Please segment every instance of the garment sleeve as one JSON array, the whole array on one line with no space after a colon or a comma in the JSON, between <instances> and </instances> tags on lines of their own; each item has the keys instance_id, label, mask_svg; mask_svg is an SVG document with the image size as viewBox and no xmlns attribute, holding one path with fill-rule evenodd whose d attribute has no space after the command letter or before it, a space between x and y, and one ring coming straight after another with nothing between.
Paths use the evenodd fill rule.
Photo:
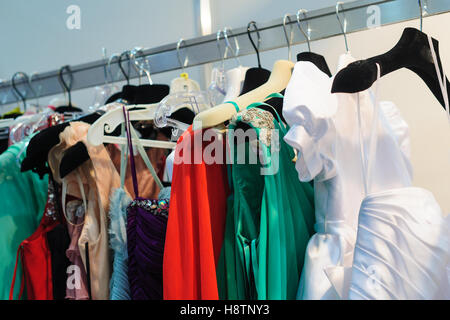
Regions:
<instances>
[{"instance_id":1,"label":"garment sleeve","mask_svg":"<svg viewBox=\"0 0 450 320\"><path fill-rule=\"evenodd\" d=\"M286 89L283 105L283 114L290 128L287 134L285 135L284 140L298 152L297 156L296 167L301 181L306 182L315 179L325 180L329 179L335 175L334 154L334 144L336 133L334 122L334 117L337 107L337 101L335 96L331 94L331 82L330 78L311 63L302 62L296 64L292 78Z\"/></svg>"}]
</instances>

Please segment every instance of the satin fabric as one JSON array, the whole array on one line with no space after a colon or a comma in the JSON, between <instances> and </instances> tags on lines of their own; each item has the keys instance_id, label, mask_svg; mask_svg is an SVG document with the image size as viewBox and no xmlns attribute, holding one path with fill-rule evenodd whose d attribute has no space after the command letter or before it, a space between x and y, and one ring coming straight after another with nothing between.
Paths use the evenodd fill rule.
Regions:
<instances>
[{"instance_id":1,"label":"satin fabric","mask_svg":"<svg viewBox=\"0 0 450 320\"><path fill-rule=\"evenodd\" d=\"M373 92L367 91L353 95L345 94L330 94L334 77L330 78L310 62L297 62L292 76L286 90L283 106L283 115L291 128L283 139L298 151L296 167L300 181L314 181L315 212L316 218L315 233L309 241L297 297L299 299L341 299L340 295L328 277L343 279L345 273L332 268L351 266L356 238L359 208L364 196L364 186L363 169L361 164L360 135L357 113L359 107L361 114L364 139L369 140L373 117L372 98ZM388 187L395 188L411 184L412 169L409 161L410 145L407 125L392 102L381 102L379 115L380 123L388 134L380 142L378 155L375 162L377 165L373 183L375 190L382 190ZM343 54L339 60L338 69L342 69L355 59L348 54Z\"/></svg>"},{"instance_id":2,"label":"satin fabric","mask_svg":"<svg viewBox=\"0 0 450 320\"><path fill-rule=\"evenodd\" d=\"M163 287L164 299L210 300L219 299L217 284L216 271L224 236L226 212L226 200L229 192L226 166L224 162L207 164L203 159L194 159L195 150L203 152L208 147L217 146L218 158L224 160L220 155L225 155L223 142L218 135L214 135L211 141L202 141L204 130L193 131L192 126L179 138L176 149L171 192L170 214L168 219L164 252L163 269ZM183 156L187 161L183 162Z\"/></svg>"},{"instance_id":3,"label":"satin fabric","mask_svg":"<svg viewBox=\"0 0 450 320\"><path fill-rule=\"evenodd\" d=\"M412 168L409 159L409 138L407 125L391 102L377 102L379 79L370 90L353 94L330 94L330 81L315 66L309 65L309 72L302 71L304 81L298 81L295 90L286 91L286 120L295 122L293 128L284 139L299 150L299 158L296 165L300 179L314 178L316 202L327 204L315 212L325 222L317 226L317 233L309 242L298 298L309 299L426 299L447 298L449 293L446 268L449 261L449 238L448 223L431 193L423 189L412 187ZM313 97L311 89L303 92L301 88L309 84L322 92ZM304 93L299 100L288 100L300 92ZM311 82L311 74L321 82Z\"/></svg>"},{"instance_id":4,"label":"satin fabric","mask_svg":"<svg viewBox=\"0 0 450 320\"><path fill-rule=\"evenodd\" d=\"M307 243L313 232L314 219L313 190L311 184L298 181L292 160L295 155L292 148L280 140L285 128L268 112L256 107L240 112L230 122L229 129L230 135L228 141L233 144L233 131L239 123L245 122L250 125L257 139L235 146L234 161L231 170L231 181L233 192L229 199L225 237L218 277L221 299L295 299ZM263 155L254 165L250 163L251 153ZM245 163L240 162L243 153L238 150L244 145ZM268 169L263 175L264 169Z\"/></svg>"},{"instance_id":5,"label":"satin fabric","mask_svg":"<svg viewBox=\"0 0 450 320\"><path fill-rule=\"evenodd\" d=\"M450 299L450 285L447 273L447 267L450 262L450 230L440 208L431 192L405 184L399 188L390 188L387 178L382 186L377 178L383 168L387 171L394 169L400 174L409 175L408 170L402 169L402 159L397 158L395 162L380 163L377 156L386 152L383 148L390 136L376 115L381 111L376 97L380 80L380 68L378 64L378 79L375 85L375 96L373 100L372 108L375 116L372 126L368 127L370 134L370 140L361 140L361 160L365 185L365 196L360 208L358 230L353 263L346 273L351 275L351 281L348 276L344 278L344 284L340 286L340 296L344 298L359 299ZM434 64L438 66L430 36L429 42L433 52ZM447 96L446 88L441 86L443 96ZM395 155L395 149L392 145L390 152ZM450 106L446 100L446 110ZM361 117L360 108L357 115ZM438 71L437 77L442 78ZM360 127L360 132L365 128Z\"/></svg>"}]
</instances>

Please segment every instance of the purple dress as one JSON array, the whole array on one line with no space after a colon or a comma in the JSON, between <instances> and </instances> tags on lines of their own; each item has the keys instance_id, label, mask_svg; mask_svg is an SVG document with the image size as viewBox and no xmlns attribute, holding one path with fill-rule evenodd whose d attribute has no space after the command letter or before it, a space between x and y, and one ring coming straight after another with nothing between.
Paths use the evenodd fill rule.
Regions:
<instances>
[{"instance_id":1,"label":"purple dress","mask_svg":"<svg viewBox=\"0 0 450 320\"><path fill-rule=\"evenodd\" d=\"M163 271L163 255L169 203L168 199L153 200L139 197L138 186L135 165L133 155L130 160L135 196L135 200L131 202L127 209L127 237L128 259L128 275L132 300L163 300L163 295L162 273ZM130 154L133 154L128 117L126 116L127 122L127 132L128 144L130 148Z\"/></svg>"}]
</instances>

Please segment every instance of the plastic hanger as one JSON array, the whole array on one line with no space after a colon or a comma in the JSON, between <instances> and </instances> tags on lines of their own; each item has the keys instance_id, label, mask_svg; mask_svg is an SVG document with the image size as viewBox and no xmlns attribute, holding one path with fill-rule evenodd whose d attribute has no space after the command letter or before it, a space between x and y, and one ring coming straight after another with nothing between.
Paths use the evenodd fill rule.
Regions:
<instances>
[{"instance_id":1,"label":"plastic hanger","mask_svg":"<svg viewBox=\"0 0 450 320\"><path fill-rule=\"evenodd\" d=\"M111 82L117 81L120 79L115 80L116 77L113 76L112 69L112 64L115 59L119 62L120 54L116 53L111 55L108 61L107 66L107 70L110 76L111 80ZM106 100L105 104L108 104L116 101L120 99L122 95L122 90L120 90L112 95ZM121 70L119 66L117 75L120 76L120 74Z\"/></svg>"},{"instance_id":2,"label":"plastic hanger","mask_svg":"<svg viewBox=\"0 0 450 320\"><path fill-rule=\"evenodd\" d=\"M405 28L400 39L394 47L386 53L364 60L353 62L339 72L335 77L332 87L332 93L339 92L354 93L366 90L371 87L377 78L377 69L376 64L379 64L381 68L381 76L385 75L402 68L406 68L417 74L426 84L431 91L445 109L445 101L447 97L443 96L440 83L435 65L433 61L431 48L427 35L420 30L413 28ZM432 38L432 42L438 63L439 67L439 73L443 74L443 68L439 54L439 43L436 39ZM419 0L420 16L420 24L422 27L422 5L420 0ZM450 86L448 79L444 78L442 86L446 83L448 89ZM450 101L450 94L448 98Z\"/></svg>"},{"instance_id":3,"label":"plastic hanger","mask_svg":"<svg viewBox=\"0 0 450 320\"><path fill-rule=\"evenodd\" d=\"M308 48L308 52L302 52L297 55L297 61L307 61L311 62L319 68L319 69L330 77L333 76L332 75L325 59L323 56L316 53L311 52L310 39L310 28L308 22L307 32L304 31L301 25L300 18L301 13L305 19L306 17L307 10L303 9L297 10L296 18L297 24L299 29L304 36L307 42Z\"/></svg>"},{"instance_id":4,"label":"plastic hanger","mask_svg":"<svg viewBox=\"0 0 450 320\"><path fill-rule=\"evenodd\" d=\"M194 118L194 123L202 128L207 128L221 125L226 121L228 121L232 116L252 103L264 101L266 97L275 92L280 92L285 89L290 79L294 65L293 61L281 60L277 60L274 65L273 70L267 82L255 89L240 96L234 101L236 105L229 103L224 103L213 108L203 111ZM258 37L258 48L254 43L250 35L250 27L254 25L258 36L259 33L255 22L251 21L248 25L248 34L251 42L257 52L258 65L260 68L260 62L259 51L258 49L261 39L259 35Z\"/></svg>"},{"instance_id":5,"label":"plastic hanger","mask_svg":"<svg viewBox=\"0 0 450 320\"><path fill-rule=\"evenodd\" d=\"M122 108L124 105L118 103L116 109L107 112L101 117L89 128L87 136L87 141L91 144L95 146L105 143L123 144L127 143L126 138L106 135L103 132L111 133L120 125L125 121L123 114ZM139 108L136 110L130 111L130 121L147 120L154 120L157 105L127 105L126 109L135 108ZM172 149L176 147L176 143L167 141L157 140L141 139L141 143L143 146L150 147L168 149Z\"/></svg>"},{"instance_id":6,"label":"plastic hanger","mask_svg":"<svg viewBox=\"0 0 450 320\"><path fill-rule=\"evenodd\" d=\"M226 81L225 96L222 101L227 101L236 99L242 91L246 74L249 69L248 67L243 67L238 57L240 49L237 37L234 37L235 41L235 49L233 49L229 41L228 37L229 33L232 37L233 33L231 28L225 27L223 33L227 48L233 53L234 57L237 67L231 69L226 71L225 76Z\"/></svg>"},{"instance_id":7,"label":"plastic hanger","mask_svg":"<svg viewBox=\"0 0 450 320\"><path fill-rule=\"evenodd\" d=\"M172 80L170 86L170 94L181 92L200 91L200 86L198 82L194 80L189 78L188 72L185 72L185 68L188 64L189 60L187 53L185 56L184 62L181 61L180 52L181 46L184 41L182 38L178 41L176 50L177 52L177 58L179 62L182 72L179 77Z\"/></svg>"},{"instance_id":8,"label":"plastic hanger","mask_svg":"<svg viewBox=\"0 0 450 320\"><path fill-rule=\"evenodd\" d=\"M122 137L116 137L103 134L106 133L113 133L119 125L124 123L123 109L123 103L116 103L114 107L99 118L96 122L92 124L88 131L87 137L87 141L91 144L96 146L102 143L111 143L122 144L126 143L126 138ZM147 104L127 105L126 108L130 110L129 115L130 121L143 121L154 120L157 103ZM166 141L142 139L141 143L145 146L150 147L171 149L175 147L176 143ZM162 85L148 84L146 88L161 93L160 87L164 87L168 92L168 86ZM146 73L149 83L154 83L151 79L150 71L143 66L138 64L137 60L132 60ZM136 53L130 58L136 57Z\"/></svg>"},{"instance_id":9,"label":"plastic hanger","mask_svg":"<svg viewBox=\"0 0 450 320\"><path fill-rule=\"evenodd\" d=\"M155 111L154 115L155 125L160 128L168 126L172 127L172 139L177 139L183 132L187 130L193 119L194 115L208 108L212 107L211 95L205 91L201 91L198 83L188 78L185 68L188 63L188 55L185 56L184 62L182 62L179 53L181 44L183 40L181 38L177 45L177 55L182 71L179 82L174 82L178 79L172 80L170 94L160 101ZM184 74L186 78L182 78Z\"/></svg>"},{"instance_id":10,"label":"plastic hanger","mask_svg":"<svg viewBox=\"0 0 450 320\"><path fill-rule=\"evenodd\" d=\"M219 30L216 34L216 43L218 51L219 56L221 59L221 63L220 67L214 67L211 72L211 81L208 87L208 91L209 91L214 101L222 101L222 100L226 93L226 85L227 87L226 81L225 64L224 60L227 53L227 47L223 55L221 50L220 43L220 38L223 30Z\"/></svg>"},{"instance_id":11,"label":"plastic hanger","mask_svg":"<svg viewBox=\"0 0 450 320\"><path fill-rule=\"evenodd\" d=\"M118 91L119 89L118 87L112 84L114 80L111 72L109 72L111 76L111 84L108 78L108 66L111 67L106 62L107 57L106 56L106 48L102 48L103 58L106 64L103 66L104 70L104 84L101 86L96 86L95 88L94 99L92 105L88 107L88 110L92 112L96 110L100 107L103 106L108 99L113 93Z\"/></svg>"},{"instance_id":12,"label":"plastic hanger","mask_svg":"<svg viewBox=\"0 0 450 320\"><path fill-rule=\"evenodd\" d=\"M336 3L336 16L340 26L342 33L344 37L346 51L347 53L351 52L349 50L346 32L347 25L347 21L345 17L345 12L342 12L344 23L341 22L339 8L340 7L344 8L343 7L344 2L339 1L339 2Z\"/></svg>"},{"instance_id":13,"label":"plastic hanger","mask_svg":"<svg viewBox=\"0 0 450 320\"><path fill-rule=\"evenodd\" d=\"M179 137L183 132L187 130L193 119L194 115L212 107L213 107L212 99L208 93L204 91L197 91L193 92L180 92L169 95L159 103L155 111L155 117L154 117L156 126L162 128L168 126L174 128L172 132L172 138L175 139ZM185 109L185 119L186 123L176 119L178 112L178 117L183 117L182 109ZM190 111L190 115L186 113L186 111Z\"/></svg>"}]
</instances>

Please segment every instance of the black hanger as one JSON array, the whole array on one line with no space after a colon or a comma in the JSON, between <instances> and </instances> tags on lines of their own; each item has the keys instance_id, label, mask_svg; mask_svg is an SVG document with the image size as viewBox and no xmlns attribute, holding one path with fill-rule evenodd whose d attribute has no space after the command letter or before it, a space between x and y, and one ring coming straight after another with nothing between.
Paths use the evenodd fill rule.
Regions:
<instances>
[{"instance_id":1,"label":"black hanger","mask_svg":"<svg viewBox=\"0 0 450 320\"><path fill-rule=\"evenodd\" d=\"M63 106L57 107L55 111L59 113L72 112L84 112L80 108L74 107L72 104L71 91L73 83L73 75L69 65L67 65L60 68L58 76L58 79L61 85L64 90L64 92L67 92L68 96L68 104L67 106ZM63 73L65 71L67 71L69 76L69 83L68 83L64 80Z\"/></svg>"},{"instance_id":2,"label":"black hanger","mask_svg":"<svg viewBox=\"0 0 450 320\"><path fill-rule=\"evenodd\" d=\"M130 52L125 50L120 56L118 61L119 67L127 82L127 85L124 85L121 92L115 94L109 98L106 102L106 104L116 101L121 100L128 104L148 104L160 102L162 99L168 95L170 90L169 86L162 84L146 84L138 86L133 85L129 85L130 73L131 68L128 68L128 73L126 73L122 65L122 60L125 55L130 60Z\"/></svg>"},{"instance_id":3,"label":"black hanger","mask_svg":"<svg viewBox=\"0 0 450 320\"><path fill-rule=\"evenodd\" d=\"M402 68L406 68L417 74L427 85L445 109L444 99L440 87L433 60L428 38L426 34L414 28L406 28L397 44L392 49L385 53L368 59L354 62L350 64L336 75L332 87L332 93L338 92L353 93L363 91L371 87L377 78L377 69L376 64L379 63L381 70L381 76L385 75ZM432 39L433 46L437 57L440 74L442 74L442 66L439 51L439 44L437 40ZM450 89L450 84L446 78L445 80Z\"/></svg>"},{"instance_id":4,"label":"black hanger","mask_svg":"<svg viewBox=\"0 0 450 320\"><path fill-rule=\"evenodd\" d=\"M24 110L25 112L27 107L26 102L26 95L24 95L17 89L16 84L16 78L17 76L21 76L25 79L27 84L29 84L29 78L27 74L23 72L16 72L12 77L11 81L12 85L12 87L15 92L19 97L22 101L24 106Z\"/></svg>"},{"instance_id":5,"label":"black hanger","mask_svg":"<svg viewBox=\"0 0 450 320\"><path fill-rule=\"evenodd\" d=\"M123 87L120 98L124 103L131 104L150 104L159 102L169 94L170 89L168 85L162 84L146 84L135 86L129 84L130 74L127 74L121 64L122 62L122 57L127 56L129 60L139 52L141 52L140 49L136 49L132 52L126 51L119 58L119 65L122 72L127 81L127 85ZM89 158L86 147L79 145L75 145L67 149L61 161L60 170L61 177L63 177L71 172ZM158 129L155 129L153 126L141 125L136 128L140 133L142 138L150 138L156 134ZM110 135L120 136L121 128L119 127ZM171 133L167 130L161 130L163 134L169 137ZM186 118L185 113L181 117ZM133 121L133 126L137 123ZM130 73L131 68L129 68Z\"/></svg>"},{"instance_id":6,"label":"black hanger","mask_svg":"<svg viewBox=\"0 0 450 320\"><path fill-rule=\"evenodd\" d=\"M242 90L240 96L255 89L267 82L269 78L271 73L269 70L262 68L260 62L259 47L261 40L260 34L255 21L250 21L247 27L247 34L252 45L255 50L257 56L258 64L258 68L251 68L247 70L245 76ZM282 113L282 98L272 98L265 102L267 103L275 108L283 121L284 119ZM257 34L258 41L258 45L255 45L250 33L251 26L254 26L255 30ZM240 122L237 127L238 128L246 129L251 128L245 122ZM262 105L263 106L258 107L270 112L276 117L273 109ZM283 91L281 94L285 93Z\"/></svg>"},{"instance_id":7,"label":"black hanger","mask_svg":"<svg viewBox=\"0 0 450 320\"><path fill-rule=\"evenodd\" d=\"M83 142L79 141L74 145L69 148L65 151L60 163L60 177L63 178L86 161L90 159L89 154L85 145Z\"/></svg>"},{"instance_id":8,"label":"black hanger","mask_svg":"<svg viewBox=\"0 0 450 320\"><path fill-rule=\"evenodd\" d=\"M311 62L319 68L319 69L330 77L332 76L329 68L325 59L322 55L315 53L311 52L310 42L309 35L306 34L301 26L300 19L301 12L307 20L306 13L307 11L303 9L298 10L296 15L298 28L299 28L301 32L304 36L307 42L308 48L308 52L302 52L297 55L297 61L307 61Z\"/></svg>"},{"instance_id":9,"label":"black hanger","mask_svg":"<svg viewBox=\"0 0 450 320\"><path fill-rule=\"evenodd\" d=\"M251 68L247 70L245 76L242 89L240 95L242 95L253 90L267 82L270 76L270 71L261 67L259 48L261 40L260 34L255 21L248 22L247 30L247 34L252 45L255 50L257 58L258 64L258 68ZM257 36L258 41L258 45L255 44L251 36L251 26L254 26Z\"/></svg>"}]
</instances>

